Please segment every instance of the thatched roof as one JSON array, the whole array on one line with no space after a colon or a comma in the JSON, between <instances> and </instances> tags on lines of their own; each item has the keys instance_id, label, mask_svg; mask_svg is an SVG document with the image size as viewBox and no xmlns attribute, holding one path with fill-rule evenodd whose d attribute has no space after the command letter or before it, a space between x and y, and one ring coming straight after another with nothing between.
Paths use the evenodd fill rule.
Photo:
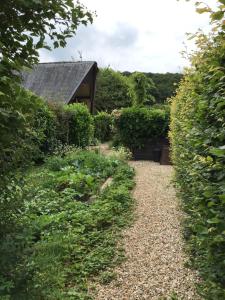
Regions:
<instances>
[{"instance_id":1,"label":"thatched roof","mask_svg":"<svg viewBox=\"0 0 225 300\"><path fill-rule=\"evenodd\" d=\"M88 61L83 62L63 62L45 63L41 63L36 66L30 71L22 73L23 82L23 86L38 95L44 98L49 101L55 101L65 103L69 103L74 96L79 87L84 80L88 75L93 66L97 66L96 62Z\"/></svg>"}]
</instances>

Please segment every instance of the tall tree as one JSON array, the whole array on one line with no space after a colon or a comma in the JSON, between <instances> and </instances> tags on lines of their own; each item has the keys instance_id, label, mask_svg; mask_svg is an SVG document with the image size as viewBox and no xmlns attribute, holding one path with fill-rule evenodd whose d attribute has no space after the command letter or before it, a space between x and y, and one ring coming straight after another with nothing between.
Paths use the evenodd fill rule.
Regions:
<instances>
[{"instance_id":1,"label":"tall tree","mask_svg":"<svg viewBox=\"0 0 225 300\"><path fill-rule=\"evenodd\" d=\"M146 104L153 104L155 101L155 99L153 95L153 92L156 88L154 83L151 78L146 77L144 73L138 72L136 72L132 74L131 79L132 84L135 95L134 100L134 104L138 106L142 106Z\"/></svg>"},{"instance_id":2,"label":"tall tree","mask_svg":"<svg viewBox=\"0 0 225 300\"><path fill-rule=\"evenodd\" d=\"M107 68L105 69L101 69L98 75L97 80L96 88L95 107L97 111L106 111L110 112L115 109L119 109L119 108L131 106L132 102L132 91L129 79L124 76L120 73L112 70L112 69Z\"/></svg>"}]
</instances>

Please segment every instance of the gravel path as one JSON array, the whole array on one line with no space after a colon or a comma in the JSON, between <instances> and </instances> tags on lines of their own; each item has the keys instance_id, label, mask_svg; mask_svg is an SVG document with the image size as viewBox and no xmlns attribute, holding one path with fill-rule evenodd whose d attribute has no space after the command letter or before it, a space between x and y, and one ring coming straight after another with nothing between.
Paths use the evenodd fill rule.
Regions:
<instances>
[{"instance_id":1,"label":"gravel path","mask_svg":"<svg viewBox=\"0 0 225 300\"><path fill-rule=\"evenodd\" d=\"M136 220L133 225L124 232L124 241L127 259L122 265L115 270L118 278L108 285L104 286L98 286L97 291L96 300L112 300L165 299L169 299L174 292L178 295L178 299L188 299L195 300L199 299L194 288L194 283L197 279L196 274L184 266L186 259L183 249L183 243L180 224L182 217L182 213L179 208L178 200L176 199L174 190L170 183L172 175L172 166L161 166L157 163L146 161L138 161L129 163L136 169L136 187L134 191L134 196L137 202L136 213Z\"/></svg>"}]
</instances>

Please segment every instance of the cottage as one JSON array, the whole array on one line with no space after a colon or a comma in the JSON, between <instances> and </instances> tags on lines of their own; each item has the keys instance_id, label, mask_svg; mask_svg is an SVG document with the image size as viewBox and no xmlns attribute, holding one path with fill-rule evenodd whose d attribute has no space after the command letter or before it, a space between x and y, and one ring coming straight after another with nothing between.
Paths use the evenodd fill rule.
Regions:
<instances>
[{"instance_id":1,"label":"cottage","mask_svg":"<svg viewBox=\"0 0 225 300\"><path fill-rule=\"evenodd\" d=\"M92 114L93 113L94 107L94 101L96 77L98 69L96 62L88 61L82 61L80 62L65 62L43 63L37 65L30 71L24 72L22 73L23 83L22 83L25 88L30 90L50 102L55 102L69 104L79 102L83 102L87 104Z\"/></svg>"}]
</instances>

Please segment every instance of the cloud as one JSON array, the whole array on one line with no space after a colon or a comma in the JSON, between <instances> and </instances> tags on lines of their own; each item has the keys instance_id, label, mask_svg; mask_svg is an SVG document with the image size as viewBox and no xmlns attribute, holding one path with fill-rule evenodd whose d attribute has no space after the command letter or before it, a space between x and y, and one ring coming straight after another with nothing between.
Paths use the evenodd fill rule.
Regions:
<instances>
[{"instance_id":1,"label":"cloud","mask_svg":"<svg viewBox=\"0 0 225 300\"><path fill-rule=\"evenodd\" d=\"M51 61L79 59L78 50L82 53L83 60L96 60L101 67L109 66L122 71L127 70L132 71L137 70L149 72L170 72L181 71L183 67L187 64L182 58L180 54L184 47L183 43L186 39L185 32L196 32L198 28L207 29L208 17L196 14L193 2L170 0L142 0L135 2L128 0L81 0L89 9L97 11L97 16L93 24L86 27L82 26L78 29L76 36L68 41L67 47L63 49L57 49L51 52L40 50L41 61Z\"/></svg>"},{"instance_id":2,"label":"cloud","mask_svg":"<svg viewBox=\"0 0 225 300\"><path fill-rule=\"evenodd\" d=\"M107 44L114 48L114 47L121 48L126 48L134 46L138 39L138 37L139 33L137 28L130 26L127 24L121 23L117 23L116 25L116 29L111 33L113 34L107 34L106 40Z\"/></svg>"}]
</instances>

